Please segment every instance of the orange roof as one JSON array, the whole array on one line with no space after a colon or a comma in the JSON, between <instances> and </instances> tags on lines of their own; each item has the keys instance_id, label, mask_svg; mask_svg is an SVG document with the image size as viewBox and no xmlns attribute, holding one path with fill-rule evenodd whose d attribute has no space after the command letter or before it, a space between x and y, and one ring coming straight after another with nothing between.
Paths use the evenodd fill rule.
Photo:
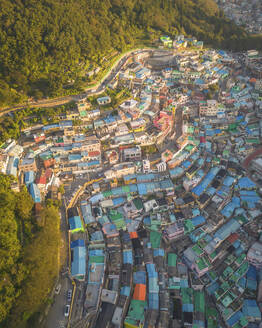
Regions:
<instances>
[{"instance_id":1,"label":"orange roof","mask_svg":"<svg viewBox=\"0 0 262 328\"><path fill-rule=\"evenodd\" d=\"M55 163L55 159L53 158L49 158L51 159L44 160L44 167L47 168L51 166Z\"/></svg>"},{"instance_id":2,"label":"orange roof","mask_svg":"<svg viewBox=\"0 0 262 328\"><path fill-rule=\"evenodd\" d=\"M144 284L136 284L135 287L133 295L133 299L136 300L145 301L146 299L146 285Z\"/></svg>"},{"instance_id":3,"label":"orange roof","mask_svg":"<svg viewBox=\"0 0 262 328\"><path fill-rule=\"evenodd\" d=\"M256 78L250 78L249 82L252 83L256 83Z\"/></svg>"},{"instance_id":4,"label":"orange roof","mask_svg":"<svg viewBox=\"0 0 262 328\"><path fill-rule=\"evenodd\" d=\"M135 230L134 232L130 232L129 234L131 239L139 238L138 237L137 233Z\"/></svg>"}]
</instances>

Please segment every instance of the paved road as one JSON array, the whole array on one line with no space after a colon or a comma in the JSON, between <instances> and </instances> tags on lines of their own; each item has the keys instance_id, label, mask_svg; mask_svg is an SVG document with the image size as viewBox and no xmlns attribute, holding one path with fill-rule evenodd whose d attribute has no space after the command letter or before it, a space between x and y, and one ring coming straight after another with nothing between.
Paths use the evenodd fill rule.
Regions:
<instances>
[{"instance_id":1,"label":"paved road","mask_svg":"<svg viewBox=\"0 0 262 328\"><path fill-rule=\"evenodd\" d=\"M62 251L66 256L65 263L62 269L62 273L60 274L59 281L61 285L61 289L59 294L54 296L54 303L51 307L45 322L45 328L62 328L67 326L67 319L64 315L65 305L68 304L67 299L67 292L69 289L73 289L72 284L69 278L67 273L66 273L68 265L68 240L67 231L68 229L66 219L66 213L65 206L62 206L61 211L61 223L60 227L63 240L63 247Z\"/></svg>"},{"instance_id":2,"label":"paved road","mask_svg":"<svg viewBox=\"0 0 262 328\"><path fill-rule=\"evenodd\" d=\"M30 101L26 104L20 104L16 106L7 108L3 108L0 112L0 117L10 112L16 111L20 110L29 106L32 107L37 107L41 108L46 107L52 107L62 105L70 102L79 100L82 98L90 95L102 93L105 89L106 84L109 84L118 73L127 59L129 58L131 54L138 52L150 51L150 49L139 49L141 50L135 49L137 50L132 50L124 54L113 66L110 70L103 78L98 86L90 87L92 88L87 88L85 92L77 95L73 95L55 98L53 99L44 99L37 101Z\"/></svg>"},{"instance_id":3,"label":"paved road","mask_svg":"<svg viewBox=\"0 0 262 328\"><path fill-rule=\"evenodd\" d=\"M45 326L47 328L64 328L67 326L68 318L64 316L65 305L68 304L67 299L67 292L68 290L73 288L72 285L71 281L65 276L60 280L60 282L62 286L59 295L55 295L55 301L53 305L52 305L48 314L48 315Z\"/></svg>"}]
</instances>

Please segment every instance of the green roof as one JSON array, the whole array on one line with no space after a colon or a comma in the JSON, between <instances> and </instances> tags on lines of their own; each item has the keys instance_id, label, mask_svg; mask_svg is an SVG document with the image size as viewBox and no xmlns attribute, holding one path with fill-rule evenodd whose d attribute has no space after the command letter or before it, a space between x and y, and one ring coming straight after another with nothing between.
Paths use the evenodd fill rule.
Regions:
<instances>
[{"instance_id":1,"label":"green roof","mask_svg":"<svg viewBox=\"0 0 262 328\"><path fill-rule=\"evenodd\" d=\"M260 138L247 138L246 141L248 143L256 144L260 144L261 142Z\"/></svg>"},{"instance_id":2,"label":"green roof","mask_svg":"<svg viewBox=\"0 0 262 328\"><path fill-rule=\"evenodd\" d=\"M231 274L235 271L229 266L227 267L226 268L223 272L222 274L224 279L226 279L231 275L233 275Z\"/></svg>"},{"instance_id":3,"label":"green roof","mask_svg":"<svg viewBox=\"0 0 262 328\"><path fill-rule=\"evenodd\" d=\"M59 137L57 140L57 143L63 143L64 142L63 137Z\"/></svg>"},{"instance_id":4,"label":"green roof","mask_svg":"<svg viewBox=\"0 0 262 328\"><path fill-rule=\"evenodd\" d=\"M239 265L242 264L246 257L245 253L243 253L239 256L238 257L235 262Z\"/></svg>"},{"instance_id":5,"label":"green roof","mask_svg":"<svg viewBox=\"0 0 262 328\"><path fill-rule=\"evenodd\" d=\"M143 207L143 203L141 199L140 198L136 198L132 200L134 201L133 202L135 206L137 209L137 210L141 210Z\"/></svg>"},{"instance_id":6,"label":"green roof","mask_svg":"<svg viewBox=\"0 0 262 328\"><path fill-rule=\"evenodd\" d=\"M107 198L111 196L112 196L112 191L110 190L106 190L108 191L102 192L102 193L105 198Z\"/></svg>"},{"instance_id":7,"label":"green roof","mask_svg":"<svg viewBox=\"0 0 262 328\"><path fill-rule=\"evenodd\" d=\"M174 253L168 253L168 266L175 267L176 267L177 261L177 255Z\"/></svg>"},{"instance_id":8,"label":"green roof","mask_svg":"<svg viewBox=\"0 0 262 328\"><path fill-rule=\"evenodd\" d=\"M233 302L236 297L236 296L228 291L223 297L222 296L221 303L226 307L227 307Z\"/></svg>"},{"instance_id":9,"label":"green roof","mask_svg":"<svg viewBox=\"0 0 262 328\"><path fill-rule=\"evenodd\" d=\"M144 315L145 311L144 311L147 306L147 302L145 301L136 300L132 299L129 308L128 313L125 319L125 322L131 324L139 326L140 322L143 322L144 320Z\"/></svg>"},{"instance_id":10,"label":"green roof","mask_svg":"<svg viewBox=\"0 0 262 328\"><path fill-rule=\"evenodd\" d=\"M242 327L246 327L248 323L248 321L244 315L240 320L239 322L241 326Z\"/></svg>"},{"instance_id":11,"label":"green roof","mask_svg":"<svg viewBox=\"0 0 262 328\"><path fill-rule=\"evenodd\" d=\"M160 232L156 231L150 231L150 242L152 246L152 248L160 248L160 246L162 235Z\"/></svg>"},{"instance_id":12,"label":"green roof","mask_svg":"<svg viewBox=\"0 0 262 328\"><path fill-rule=\"evenodd\" d=\"M117 230L118 230L122 229L126 227L126 225L125 221L121 218L122 219L115 220L114 223L116 226Z\"/></svg>"},{"instance_id":13,"label":"green roof","mask_svg":"<svg viewBox=\"0 0 262 328\"><path fill-rule=\"evenodd\" d=\"M218 318L218 313L216 309L215 308L207 307L206 310L206 317L209 317Z\"/></svg>"},{"instance_id":14,"label":"green roof","mask_svg":"<svg viewBox=\"0 0 262 328\"><path fill-rule=\"evenodd\" d=\"M249 266L249 265L247 261L243 262L236 272L234 273L239 276L240 279L247 271Z\"/></svg>"},{"instance_id":15,"label":"green roof","mask_svg":"<svg viewBox=\"0 0 262 328\"><path fill-rule=\"evenodd\" d=\"M180 289L181 285L181 279L176 277L171 277L173 278L169 278L169 287L167 288L172 289Z\"/></svg>"},{"instance_id":16,"label":"green roof","mask_svg":"<svg viewBox=\"0 0 262 328\"><path fill-rule=\"evenodd\" d=\"M189 126L188 129L188 131L186 132L190 133L194 133L194 127L193 126Z\"/></svg>"},{"instance_id":17,"label":"green roof","mask_svg":"<svg viewBox=\"0 0 262 328\"><path fill-rule=\"evenodd\" d=\"M215 280L217 278L217 274L213 271L211 271L213 270L209 271L209 275L212 280Z\"/></svg>"},{"instance_id":18,"label":"green roof","mask_svg":"<svg viewBox=\"0 0 262 328\"><path fill-rule=\"evenodd\" d=\"M90 264L91 263L104 263L104 256L90 256L88 260Z\"/></svg>"},{"instance_id":19,"label":"green roof","mask_svg":"<svg viewBox=\"0 0 262 328\"><path fill-rule=\"evenodd\" d=\"M128 186L122 186L122 191L126 193L129 193L130 191L130 187Z\"/></svg>"},{"instance_id":20,"label":"green roof","mask_svg":"<svg viewBox=\"0 0 262 328\"><path fill-rule=\"evenodd\" d=\"M196 261L196 265L198 266L199 270L202 270L210 266L210 263L207 257L204 256L200 258Z\"/></svg>"},{"instance_id":21,"label":"green roof","mask_svg":"<svg viewBox=\"0 0 262 328\"><path fill-rule=\"evenodd\" d=\"M196 243L192 248L192 249L197 255L201 255L203 252L203 251Z\"/></svg>"},{"instance_id":22,"label":"green roof","mask_svg":"<svg viewBox=\"0 0 262 328\"><path fill-rule=\"evenodd\" d=\"M190 152L195 146L191 144L189 144L185 147L185 151L186 150Z\"/></svg>"},{"instance_id":23,"label":"green roof","mask_svg":"<svg viewBox=\"0 0 262 328\"><path fill-rule=\"evenodd\" d=\"M195 231L195 226L193 224L191 220L185 220L184 223L185 234L187 234L193 231L194 229Z\"/></svg>"},{"instance_id":24,"label":"green roof","mask_svg":"<svg viewBox=\"0 0 262 328\"><path fill-rule=\"evenodd\" d=\"M230 254L226 257L225 262L228 266L229 265L235 261L236 259L234 255Z\"/></svg>"},{"instance_id":25,"label":"green roof","mask_svg":"<svg viewBox=\"0 0 262 328\"><path fill-rule=\"evenodd\" d=\"M185 304L192 304L193 290L192 288L183 288L181 289L182 303Z\"/></svg>"},{"instance_id":26,"label":"green roof","mask_svg":"<svg viewBox=\"0 0 262 328\"><path fill-rule=\"evenodd\" d=\"M115 221L123 218L123 215L116 210L110 210L109 214L109 218L113 221Z\"/></svg>"},{"instance_id":27,"label":"green roof","mask_svg":"<svg viewBox=\"0 0 262 328\"><path fill-rule=\"evenodd\" d=\"M218 255L218 254L217 250L215 250L209 255L212 260Z\"/></svg>"},{"instance_id":28,"label":"green roof","mask_svg":"<svg viewBox=\"0 0 262 328\"><path fill-rule=\"evenodd\" d=\"M87 111L86 110L82 110L81 112L80 110L80 115L81 117L85 117L87 115Z\"/></svg>"},{"instance_id":29,"label":"green roof","mask_svg":"<svg viewBox=\"0 0 262 328\"><path fill-rule=\"evenodd\" d=\"M194 291L194 309L197 313L198 312L204 313L205 311L205 296L204 292L196 291Z\"/></svg>"}]
</instances>

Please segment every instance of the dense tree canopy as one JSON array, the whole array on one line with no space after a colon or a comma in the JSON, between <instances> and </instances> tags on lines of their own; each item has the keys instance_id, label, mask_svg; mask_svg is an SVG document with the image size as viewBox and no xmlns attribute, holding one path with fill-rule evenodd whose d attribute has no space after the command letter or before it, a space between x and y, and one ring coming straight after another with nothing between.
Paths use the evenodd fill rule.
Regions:
<instances>
[{"instance_id":1,"label":"dense tree canopy","mask_svg":"<svg viewBox=\"0 0 262 328\"><path fill-rule=\"evenodd\" d=\"M152 38L156 32L165 33L172 35L183 32L214 44L220 44L237 47L238 43L229 41L247 37L245 32L225 19L213 0L41 0L1 0L0 5L0 104L14 103L22 100L29 95L39 98L45 95L52 95L61 94L65 85L73 81L79 86L79 73L102 63L106 55L116 51L121 51L127 47L131 47L139 41Z\"/></svg>"},{"instance_id":2,"label":"dense tree canopy","mask_svg":"<svg viewBox=\"0 0 262 328\"><path fill-rule=\"evenodd\" d=\"M12 181L12 177L0 174L0 327L26 327L28 318L39 309L39 306L45 302L58 272L58 259L60 239L59 218L57 208L50 206L43 209L42 214L45 223L44 227L40 229L37 225L32 215L33 201L26 188L17 193L13 192L10 187ZM45 281L44 285L41 283Z\"/></svg>"}]
</instances>

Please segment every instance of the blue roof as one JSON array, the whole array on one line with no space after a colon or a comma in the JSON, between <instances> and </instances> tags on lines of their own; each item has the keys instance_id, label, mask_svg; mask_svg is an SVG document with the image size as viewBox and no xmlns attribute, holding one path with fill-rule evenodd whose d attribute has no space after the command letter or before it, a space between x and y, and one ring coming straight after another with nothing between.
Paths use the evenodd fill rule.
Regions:
<instances>
[{"instance_id":1,"label":"blue roof","mask_svg":"<svg viewBox=\"0 0 262 328\"><path fill-rule=\"evenodd\" d=\"M205 223L206 221L204 217L205 216L198 215L200 216L197 216L191 219L192 224L196 227L197 226Z\"/></svg>"},{"instance_id":2,"label":"blue roof","mask_svg":"<svg viewBox=\"0 0 262 328\"><path fill-rule=\"evenodd\" d=\"M243 314L247 317L259 318L260 321L261 319L261 313L256 302L256 300L252 299L244 299L243 304L243 309L242 307Z\"/></svg>"},{"instance_id":3,"label":"blue roof","mask_svg":"<svg viewBox=\"0 0 262 328\"><path fill-rule=\"evenodd\" d=\"M200 215L200 212L198 208L194 208L193 210L192 208L192 214L195 216Z\"/></svg>"},{"instance_id":4,"label":"blue roof","mask_svg":"<svg viewBox=\"0 0 262 328\"><path fill-rule=\"evenodd\" d=\"M103 241L104 239L102 231L98 230L100 231L96 231L91 234L91 241Z\"/></svg>"},{"instance_id":5,"label":"blue roof","mask_svg":"<svg viewBox=\"0 0 262 328\"><path fill-rule=\"evenodd\" d=\"M256 186L256 184L247 177L243 177L239 179L238 184L239 189L244 189L255 188Z\"/></svg>"},{"instance_id":6,"label":"blue roof","mask_svg":"<svg viewBox=\"0 0 262 328\"><path fill-rule=\"evenodd\" d=\"M226 322L227 322L228 326L232 327L233 326L243 317L243 313L240 311L238 311L232 315Z\"/></svg>"},{"instance_id":7,"label":"blue roof","mask_svg":"<svg viewBox=\"0 0 262 328\"><path fill-rule=\"evenodd\" d=\"M255 266L251 265L250 264L246 275L248 279L251 279L256 280L257 278L257 270Z\"/></svg>"},{"instance_id":8,"label":"blue roof","mask_svg":"<svg viewBox=\"0 0 262 328\"><path fill-rule=\"evenodd\" d=\"M218 238L221 240L223 240L227 238L231 234L237 231L240 227L240 226L239 222L233 219L232 219L227 222L219 229L218 229L214 235L214 238Z\"/></svg>"},{"instance_id":9,"label":"blue roof","mask_svg":"<svg viewBox=\"0 0 262 328\"><path fill-rule=\"evenodd\" d=\"M118 198L114 198L113 201L114 206L120 205L121 204L125 202L126 200L126 198L124 197L116 197Z\"/></svg>"},{"instance_id":10,"label":"blue roof","mask_svg":"<svg viewBox=\"0 0 262 328\"><path fill-rule=\"evenodd\" d=\"M123 263L125 264L130 263L128 264L133 264L133 257L132 250L123 250Z\"/></svg>"},{"instance_id":11,"label":"blue roof","mask_svg":"<svg viewBox=\"0 0 262 328\"><path fill-rule=\"evenodd\" d=\"M83 227L82 228L82 223L80 218L79 216L76 216L69 218L68 222L69 221L70 230L73 231L77 229L82 229Z\"/></svg>"},{"instance_id":12,"label":"blue roof","mask_svg":"<svg viewBox=\"0 0 262 328\"><path fill-rule=\"evenodd\" d=\"M26 185L30 185L29 184L34 182L35 175L34 171L28 171L24 173L24 182Z\"/></svg>"},{"instance_id":13,"label":"blue roof","mask_svg":"<svg viewBox=\"0 0 262 328\"><path fill-rule=\"evenodd\" d=\"M63 121L60 121L59 124L60 127L72 127L73 125L73 124L72 120L67 120Z\"/></svg>"},{"instance_id":14,"label":"blue roof","mask_svg":"<svg viewBox=\"0 0 262 328\"><path fill-rule=\"evenodd\" d=\"M223 182L223 185L230 187L231 187L234 182L235 179L232 177L228 175L228 177L227 175Z\"/></svg>"},{"instance_id":15,"label":"blue roof","mask_svg":"<svg viewBox=\"0 0 262 328\"><path fill-rule=\"evenodd\" d=\"M72 252L71 271L72 276L77 278L79 276L84 276L86 273L86 247L84 246L76 246L72 248L71 247Z\"/></svg>"},{"instance_id":16,"label":"blue roof","mask_svg":"<svg viewBox=\"0 0 262 328\"><path fill-rule=\"evenodd\" d=\"M79 240L72 241L70 244L71 249L75 247L79 247L80 246L84 247L85 245L85 241L81 239L77 239Z\"/></svg>"},{"instance_id":17,"label":"blue roof","mask_svg":"<svg viewBox=\"0 0 262 328\"><path fill-rule=\"evenodd\" d=\"M153 173L149 173L147 174L137 175L137 182L153 181L158 175L157 175Z\"/></svg>"},{"instance_id":18,"label":"blue roof","mask_svg":"<svg viewBox=\"0 0 262 328\"><path fill-rule=\"evenodd\" d=\"M146 284L146 272L144 271L136 271L138 272L134 272L133 276L133 280L134 284Z\"/></svg>"},{"instance_id":19,"label":"blue roof","mask_svg":"<svg viewBox=\"0 0 262 328\"><path fill-rule=\"evenodd\" d=\"M188 161L184 161L181 165L186 168L189 168L190 167L192 163L191 162L187 160Z\"/></svg>"},{"instance_id":20,"label":"blue roof","mask_svg":"<svg viewBox=\"0 0 262 328\"><path fill-rule=\"evenodd\" d=\"M240 207L240 198L236 197L233 197L230 203L229 203L225 206L221 212L221 214L225 216L227 218L229 218L233 213L236 208Z\"/></svg>"},{"instance_id":21,"label":"blue roof","mask_svg":"<svg viewBox=\"0 0 262 328\"><path fill-rule=\"evenodd\" d=\"M31 182L29 189L30 194L32 197L35 203L40 203L41 201L41 194L39 189L36 184L32 183Z\"/></svg>"},{"instance_id":22,"label":"blue roof","mask_svg":"<svg viewBox=\"0 0 262 328\"><path fill-rule=\"evenodd\" d=\"M145 184L137 184L138 190L139 195L146 195L147 193L147 189Z\"/></svg>"},{"instance_id":23,"label":"blue roof","mask_svg":"<svg viewBox=\"0 0 262 328\"><path fill-rule=\"evenodd\" d=\"M165 255L165 253L164 249L158 248L160 249L154 249L153 251L153 255L154 257L159 256L160 256L164 257Z\"/></svg>"},{"instance_id":24,"label":"blue roof","mask_svg":"<svg viewBox=\"0 0 262 328\"><path fill-rule=\"evenodd\" d=\"M156 310L160 309L159 308L159 294L157 293L149 293L148 296L148 305L149 309Z\"/></svg>"},{"instance_id":25,"label":"blue roof","mask_svg":"<svg viewBox=\"0 0 262 328\"><path fill-rule=\"evenodd\" d=\"M183 304L182 307L182 311L185 312L193 312L194 310L193 304Z\"/></svg>"},{"instance_id":26,"label":"blue roof","mask_svg":"<svg viewBox=\"0 0 262 328\"><path fill-rule=\"evenodd\" d=\"M104 199L104 197L102 193L98 193L100 194L97 194L93 196L90 196L92 197L88 200L93 204L94 204Z\"/></svg>"},{"instance_id":27,"label":"blue roof","mask_svg":"<svg viewBox=\"0 0 262 328\"><path fill-rule=\"evenodd\" d=\"M95 219L92 213L91 205L86 202L82 201L80 204L80 207L85 224L89 224L90 223L95 222Z\"/></svg>"},{"instance_id":28,"label":"blue roof","mask_svg":"<svg viewBox=\"0 0 262 328\"><path fill-rule=\"evenodd\" d=\"M89 256L104 256L105 254L104 255L104 250L100 249L93 249L89 250Z\"/></svg>"},{"instance_id":29,"label":"blue roof","mask_svg":"<svg viewBox=\"0 0 262 328\"><path fill-rule=\"evenodd\" d=\"M158 275L155 269L155 264L151 263L147 263L146 266L147 271L149 279L151 277L158 277Z\"/></svg>"},{"instance_id":30,"label":"blue roof","mask_svg":"<svg viewBox=\"0 0 262 328\"><path fill-rule=\"evenodd\" d=\"M82 157L81 154L69 154L68 159L70 161L79 160L80 161Z\"/></svg>"},{"instance_id":31,"label":"blue roof","mask_svg":"<svg viewBox=\"0 0 262 328\"><path fill-rule=\"evenodd\" d=\"M52 124L44 126L41 128L45 131L46 130L52 129L59 128L59 124Z\"/></svg>"},{"instance_id":32,"label":"blue roof","mask_svg":"<svg viewBox=\"0 0 262 328\"><path fill-rule=\"evenodd\" d=\"M125 296L129 297L131 288L129 287L131 286L123 286L121 289L120 294Z\"/></svg>"},{"instance_id":33,"label":"blue roof","mask_svg":"<svg viewBox=\"0 0 262 328\"><path fill-rule=\"evenodd\" d=\"M169 170L170 174L171 177L179 175L183 173L184 171L181 167L177 167Z\"/></svg>"}]
</instances>

